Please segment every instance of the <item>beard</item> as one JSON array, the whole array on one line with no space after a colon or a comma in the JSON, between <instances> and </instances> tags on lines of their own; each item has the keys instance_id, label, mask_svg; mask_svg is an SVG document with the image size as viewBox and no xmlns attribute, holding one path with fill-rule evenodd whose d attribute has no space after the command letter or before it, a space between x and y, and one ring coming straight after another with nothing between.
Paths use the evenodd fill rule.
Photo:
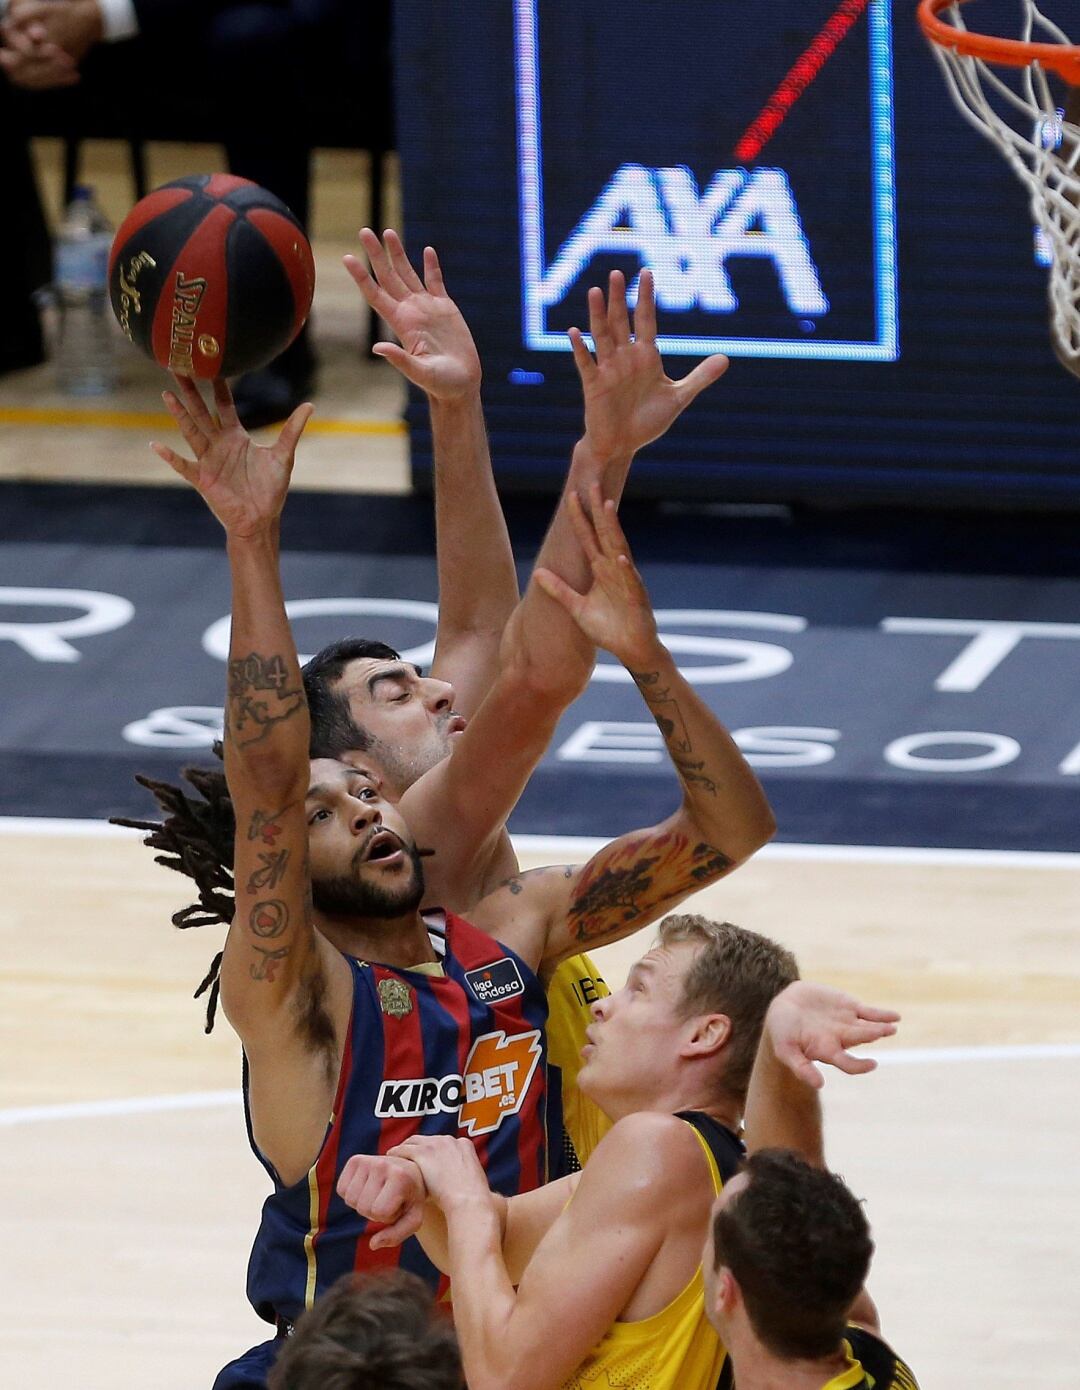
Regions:
<instances>
[{"instance_id":1,"label":"beard","mask_svg":"<svg viewBox=\"0 0 1080 1390\"><path fill-rule=\"evenodd\" d=\"M317 910L331 917L356 917L368 919L393 919L419 909L425 888L421 858L415 846L403 846L413 871L403 883L385 886L347 875L312 881L312 901Z\"/></svg>"}]
</instances>

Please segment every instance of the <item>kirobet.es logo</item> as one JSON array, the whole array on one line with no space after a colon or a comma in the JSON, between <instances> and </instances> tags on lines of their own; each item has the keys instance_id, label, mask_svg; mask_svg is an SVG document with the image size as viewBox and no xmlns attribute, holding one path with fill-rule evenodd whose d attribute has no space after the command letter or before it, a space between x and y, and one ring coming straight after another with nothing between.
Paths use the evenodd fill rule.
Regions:
<instances>
[{"instance_id":1,"label":"kirobet.es logo","mask_svg":"<svg viewBox=\"0 0 1080 1390\"><path fill-rule=\"evenodd\" d=\"M426 1078L383 1080L374 1111L379 1118L410 1117L458 1111L458 1126L472 1138L495 1131L504 1119L519 1112L542 1054L541 1032L534 1030L509 1036L501 1029L478 1037L471 1050L462 1075L453 1074L439 1078Z\"/></svg>"}]
</instances>

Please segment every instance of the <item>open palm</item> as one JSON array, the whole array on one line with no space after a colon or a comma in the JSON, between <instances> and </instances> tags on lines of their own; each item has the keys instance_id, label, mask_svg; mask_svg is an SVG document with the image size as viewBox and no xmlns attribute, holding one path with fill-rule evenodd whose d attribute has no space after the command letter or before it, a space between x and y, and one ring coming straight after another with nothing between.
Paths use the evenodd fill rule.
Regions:
<instances>
[{"instance_id":1,"label":"open palm","mask_svg":"<svg viewBox=\"0 0 1080 1390\"><path fill-rule=\"evenodd\" d=\"M215 380L213 388L218 417L211 415L192 379L177 376L178 395L170 391L163 393L164 401L195 458L189 459L162 445L154 443L150 448L198 491L229 535L240 537L252 536L274 525L284 505L295 458L296 445L314 409L308 404L301 405L287 421L274 445L267 447L256 445L238 419L230 390L224 381Z\"/></svg>"},{"instance_id":2,"label":"open palm","mask_svg":"<svg viewBox=\"0 0 1080 1390\"><path fill-rule=\"evenodd\" d=\"M721 354L707 358L677 382L666 375L656 343L656 314L653 279L650 270L641 271L633 335L626 300L626 281L621 271L611 272L606 305L602 289L593 286L588 295L590 329L596 354L594 361L578 328L568 331L584 394L586 438L601 457L630 455L662 435L697 395L726 371L729 360Z\"/></svg>"},{"instance_id":3,"label":"open palm","mask_svg":"<svg viewBox=\"0 0 1080 1390\"><path fill-rule=\"evenodd\" d=\"M424 249L423 281L413 267L396 232L386 231L383 244L372 230L365 227L359 235L375 276L355 257L345 256L345 265L373 311L391 327L401 343L378 342L372 351L392 363L405 377L438 400L460 399L479 389L482 369L472 336L458 307L447 294L436 252L431 246Z\"/></svg>"}]
</instances>

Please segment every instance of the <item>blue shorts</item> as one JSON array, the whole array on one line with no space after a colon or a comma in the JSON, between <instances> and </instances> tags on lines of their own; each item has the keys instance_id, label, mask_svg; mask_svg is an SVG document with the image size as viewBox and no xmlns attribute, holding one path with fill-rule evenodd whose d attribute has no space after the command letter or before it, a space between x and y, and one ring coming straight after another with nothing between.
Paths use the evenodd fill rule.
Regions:
<instances>
[{"instance_id":1,"label":"blue shorts","mask_svg":"<svg viewBox=\"0 0 1080 1390\"><path fill-rule=\"evenodd\" d=\"M254 1347L219 1371L212 1390L265 1390L267 1375L284 1345L286 1337L280 1336Z\"/></svg>"}]
</instances>

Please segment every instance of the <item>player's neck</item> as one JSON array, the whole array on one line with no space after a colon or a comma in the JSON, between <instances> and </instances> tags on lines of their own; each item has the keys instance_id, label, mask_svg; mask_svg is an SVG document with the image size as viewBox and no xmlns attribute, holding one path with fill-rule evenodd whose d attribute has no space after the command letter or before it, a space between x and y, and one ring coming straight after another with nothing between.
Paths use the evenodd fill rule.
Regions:
<instances>
[{"instance_id":1,"label":"player's neck","mask_svg":"<svg viewBox=\"0 0 1080 1390\"><path fill-rule=\"evenodd\" d=\"M317 924L319 930L333 946L347 956L400 969L435 961L437 957L420 912L413 910L397 918L375 919L339 918L320 913Z\"/></svg>"},{"instance_id":2,"label":"player's neck","mask_svg":"<svg viewBox=\"0 0 1080 1390\"><path fill-rule=\"evenodd\" d=\"M848 1367L847 1357L841 1349L831 1357L793 1360L780 1358L769 1352L748 1328L741 1334L729 1333L728 1349L732 1364L733 1378L740 1390L821 1390L832 1379L842 1374Z\"/></svg>"}]
</instances>

